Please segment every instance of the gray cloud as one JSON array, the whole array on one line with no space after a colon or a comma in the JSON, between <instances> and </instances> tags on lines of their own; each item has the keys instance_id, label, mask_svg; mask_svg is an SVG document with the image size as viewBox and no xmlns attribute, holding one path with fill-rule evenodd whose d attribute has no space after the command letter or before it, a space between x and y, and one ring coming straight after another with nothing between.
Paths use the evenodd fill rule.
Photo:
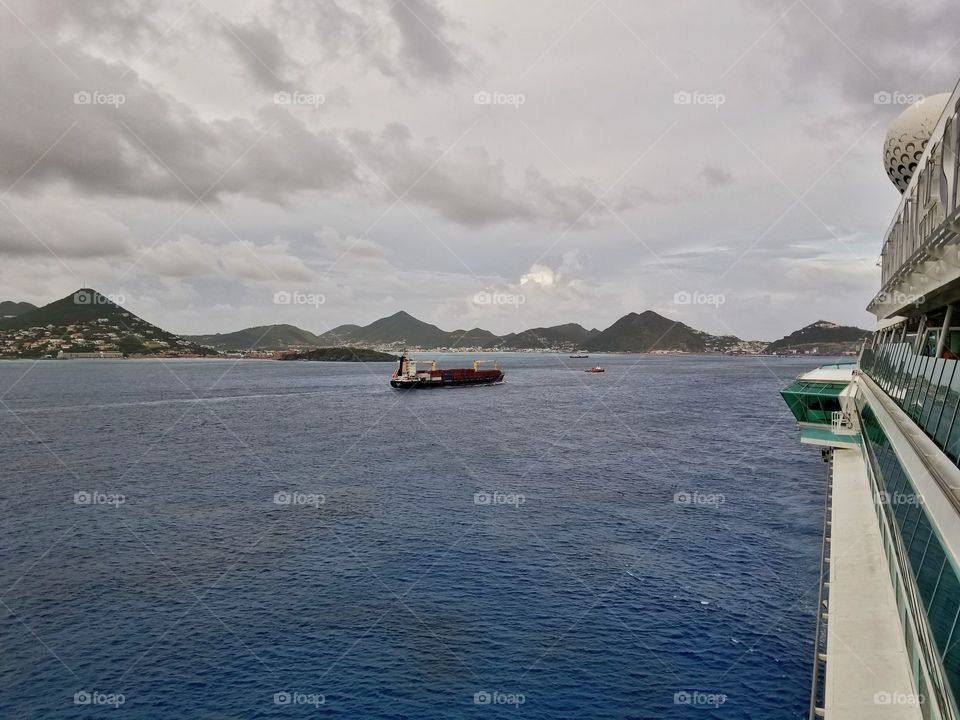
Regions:
<instances>
[{"instance_id":1,"label":"gray cloud","mask_svg":"<svg viewBox=\"0 0 960 720\"><path fill-rule=\"evenodd\" d=\"M466 226L479 227L490 223L542 221L551 224L571 224L582 218L586 224L604 212L602 206L595 201L600 191L576 182L562 183L544 177L537 169L529 168L519 182L511 183L507 177L507 166L504 160L495 158L483 147L467 145L447 150L436 147L416 144L409 127L395 122L379 134L353 133L349 138L365 161L389 188L386 198L392 201L395 193L430 208L450 220Z\"/></svg>"},{"instance_id":2,"label":"gray cloud","mask_svg":"<svg viewBox=\"0 0 960 720\"><path fill-rule=\"evenodd\" d=\"M57 53L80 78L72 77L33 37L16 32L9 23L3 33L4 51L19 58L17 63L4 62L0 67L0 76L9 110L0 117L0 152L6 160L0 167L0 180L9 186L30 169L17 185L19 193L39 188L52 182L65 181L80 193L174 199L190 202L206 192L212 201L225 193L243 193L279 202L291 192L340 187L355 180L355 164L349 153L333 137L309 131L301 120L280 108L269 108L249 118L205 121L193 110L118 65L91 57L75 46L56 46ZM88 98L120 96L123 104L77 104L80 92Z\"/></svg>"},{"instance_id":3,"label":"gray cloud","mask_svg":"<svg viewBox=\"0 0 960 720\"><path fill-rule=\"evenodd\" d=\"M796 4L767 36L760 36L789 4L741 0L701 7L694 18L684 6L619 3L591 8L558 4L548 16L532 4L285 0L249 2L168 0L145 7L134 0L6 0L31 30L12 20L0 25L0 74L6 106L0 122L0 194L59 259L9 213L0 212L0 282L12 299L48 299L71 289L77 275L142 300L152 319L177 329L205 331L292 319L318 330L317 314L286 317L269 301L271 288L294 287L326 293L329 323L367 322L399 305L445 327L484 325L501 332L567 321L603 326L628 311L653 307L666 311L677 290L728 293L720 311L688 318L713 331L772 338L807 320L806 312L847 323L869 323L861 309L877 284L872 257L898 197L880 169L880 140L896 108L874 106L872 93L881 89L928 93L953 85L960 47L950 50L950 12L945 0L922 7L884 0L870 11L814 0ZM469 298L486 287L516 291L525 275L530 301L521 308L477 308ZM523 107L475 106L473 96L480 89L525 94ZM717 108L672 102L677 91L723 92L727 101ZM278 90L328 95L323 106L273 104ZM123 105L74 104L76 92L120 93ZM204 191L211 207L189 208ZM391 204L400 193L415 214ZM530 284L550 271L556 282Z\"/></svg>"},{"instance_id":4,"label":"gray cloud","mask_svg":"<svg viewBox=\"0 0 960 720\"><path fill-rule=\"evenodd\" d=\"M881 0L870 4L868 10L861 4L828 0L806 0L793 6L778 24L770 42L779 42L790 59L791 82L784 86L788 93L791 85L807 88L814 79L839 86L852 103L873 104L873 94L879 91L933 94L952 89L956 81L956 69L960 64L960 47L956 43L956 32L944 31L948 28L956 28L956 4L948 0L932 0L919 4L902 0ZM786 2L777 7L764 0L750 0L752 6L773 18L780 17L789 6Z\"/></svg>"},{"instance_id":5,"label":"gray cloud","mask_svg":"<svg viewBox=\"0 0 960 720\"><path fill-rule=\"evenodd\" d=\"M359 183L363 172L355 151L326 127L310 128L298 108L266 105L249 116L208 120L121 65L92 57L75 45L60 44L54 50L81 79L72 78L32 37L9 31L7 50L19 56L19 65L5 63L0 69L11 111L0 118L0 152L7 160L0 168L0 180L13 184L40 156L43 160L18 181L17 191L26 192L62 180L82 194L130 196L193 202L198 195L213 203L232 193L283 204L302 191L346 190ZM410 201L430 208L454 222L474 226L503 221L573 222L593 203L592 195L579 185L554 183L531 167L519 185L510 185L506 164L478 145L455 150L431 170L442 151L415 143L408 127L392 122L380 134L349 132L345 135L361 157L400 195L425 173L410 193ZM260 23L232 24L222 31L259 87L273 90L291 62L276 37ZM442 13L423 1L396 10L403 19L401 32L412 44L421 19L441 32L446 22ZM438 49L420 47L417 68L427 74L448 75ZM122 97L122 104L75 104L76 93L98 93ZM378 180L366 178L376 188Z\"/></svg>"},{"instance_id":6,"label":"gray cloud","mask_svg":"<svg viewBox=\"0 0 960 720\"><path fill-rule=\"evenodd\" d=\"M446 81L465 71L461 57L465 50L450 37L448 31L450 20L444 11L432 0L397 0L391 4L390 13L395 23L399 38L398 58L405 71L415 76L425 76Z\"/></svg>"},{"instance_id":7,"label":"gray cloud","mask_svg":"<svg viewBox=\"0 0 960 720\"><path fill-rule=\"evenodd\" d=\"M118 221L106 212L87 203L66 199L52 195L41 195L28 198L7 198L0 206L0 257L52 257L63 259L113 258L133 255L135 247L134 237L129 227Z\"/></svg>"},{"instance_id":8,"label":"gray cloud","mask_svg":"<svg viewBox=\"0 0 960 720\"><path fill-rule=\"evenodd\" d=\"M239 59L259 86L273 92L280 90L291 89L292 85L286 77L294 64L278 35L256 20L252 20L246 23L238 23L221 20L222 36L235 51Z\"/></svg>"},{"instance_id":9,"label":"gray cloud","mask_svg":"<svg viewBox=\"0 0 960 720\"><path fill-rule=\"evenodd\" d=\"M704 182L709 188L717 188L730 185L734 183L733 176L729 170L723 167L714 165L707 165L701 171L698 176L700 180Z\"/></svg>"}]
</instances>

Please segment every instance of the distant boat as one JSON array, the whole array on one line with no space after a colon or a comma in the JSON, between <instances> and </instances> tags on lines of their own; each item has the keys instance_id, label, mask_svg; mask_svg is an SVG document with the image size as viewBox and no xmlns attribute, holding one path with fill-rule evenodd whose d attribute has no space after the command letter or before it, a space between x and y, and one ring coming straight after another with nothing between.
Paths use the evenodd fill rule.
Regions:
<instances>
[{"instance_id":1,"label":"distant boat","mask_svg":"<svg viewBox=\"0 0 960 720\"><path fill-rule=\"evenodd\" d=\"M605 369L599 365L597 365L592 368L586 370L583 372L594 373L601 373L605 372Z\"/></svg>"},{"instance_id":2,"label":"distant boat","mask_svg":"<svg viewBox=\"0 0 960 720\"><path fill-rule=\"evenodd\" d=\"M568 356L572 359L582 359L589 358L589 355L585 354L575 354Z\"/></svg>"}]
</instances>

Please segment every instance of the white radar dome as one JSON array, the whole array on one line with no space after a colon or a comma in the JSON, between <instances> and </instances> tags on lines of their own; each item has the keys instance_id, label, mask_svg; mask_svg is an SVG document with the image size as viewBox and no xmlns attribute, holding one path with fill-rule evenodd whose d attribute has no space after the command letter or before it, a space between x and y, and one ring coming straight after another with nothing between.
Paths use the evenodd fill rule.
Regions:
<instances>
[{"instance_id":1,"label":"white radar dome","mask_svg":"<svg viewBox=\"0 0 960 720\"><path fill-rule=\"evenodd\" d=\"M888 176L901 193L906 190L914 171L940 117L950 97L950 93L941 93L924 99L911 105L898 116L887 133L884 144L884 163Z\"/></svg>"}]
</instances>

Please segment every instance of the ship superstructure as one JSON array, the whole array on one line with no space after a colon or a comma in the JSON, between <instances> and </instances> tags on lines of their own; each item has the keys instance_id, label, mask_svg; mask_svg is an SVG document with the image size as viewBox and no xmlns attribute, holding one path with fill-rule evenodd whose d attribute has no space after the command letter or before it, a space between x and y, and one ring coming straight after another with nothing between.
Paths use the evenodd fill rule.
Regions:
<instances>
[{"instance_id":1,"label":"ship superstructure","mask_svg":"<svg viewBox=\"0 0 960 720\"><path fill-rule=\"evenodd\" d=\"M888 174L904 195L883 242L881 289L867 307L878 318L872 337L865 343L857 364L827 366L804 375L781 392L800 426L801 442L819 446L827 465L827 487L810 718L959 718L960 699L960 344L960 207L958 203L960 127L960 90L927 99L902 114L886 138L885 153Z\"/></svg>"}]
</instances>

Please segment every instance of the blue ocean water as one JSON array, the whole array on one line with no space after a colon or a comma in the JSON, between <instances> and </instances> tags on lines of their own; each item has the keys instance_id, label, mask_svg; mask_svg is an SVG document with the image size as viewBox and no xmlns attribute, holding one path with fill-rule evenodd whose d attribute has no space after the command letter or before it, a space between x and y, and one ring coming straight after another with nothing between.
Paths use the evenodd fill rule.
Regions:
<instances>
[{"instance_id":1,"label":"blue ocean water","mask_svg":"<svg viewBox=\"0 0 960 720\"><path fill-rule=\"evenodd\" d=\"M818 362L807 359L609 356L604 375L580 372L596 361L537 354L502 355L508 382L498 386L402 392L388 388L389 365L239 361L0 362L0 718L259 718L320 716L342 718L797 718L806 716L825 469L816 450L802 446L777 389Z\"/></svg>"}]
</instances>

